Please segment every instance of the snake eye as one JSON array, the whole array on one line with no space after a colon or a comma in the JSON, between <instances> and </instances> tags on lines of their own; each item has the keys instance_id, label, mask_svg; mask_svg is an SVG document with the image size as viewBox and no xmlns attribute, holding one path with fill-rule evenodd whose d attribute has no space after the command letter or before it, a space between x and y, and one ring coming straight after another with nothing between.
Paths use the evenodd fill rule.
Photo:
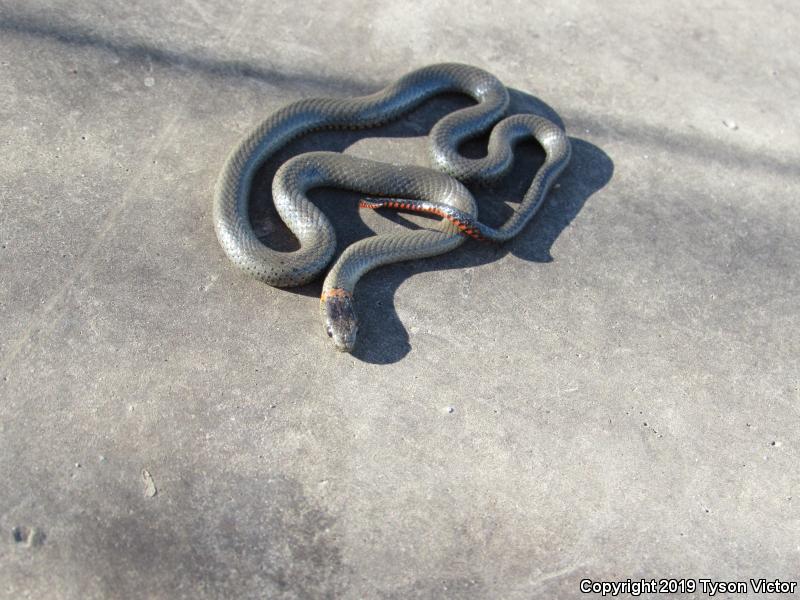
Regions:
<instances>
[{"instance_id":1,"label":"snake eye","mask_svg":"<svg viewBox=\"0 0 800 600\"><path fill-rule=\"evenodd\" d=\"M331 327L326 327L326 330L328 337L332 337L333 335Z\"/></svg>"}]
</instances>

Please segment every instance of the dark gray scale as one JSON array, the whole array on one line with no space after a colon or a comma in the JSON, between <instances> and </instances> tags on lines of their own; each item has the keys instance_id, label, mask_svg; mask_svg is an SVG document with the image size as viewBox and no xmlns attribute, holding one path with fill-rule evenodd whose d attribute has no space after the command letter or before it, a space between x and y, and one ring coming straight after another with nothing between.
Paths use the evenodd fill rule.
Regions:
<instances>
[{"instance_id":1,"label":"dark gray scale","mask_svg":"<svg viewBox=\"0 0 800 600\"><path fill-rule=\"evenodd\" d=\"M351 99L309 99L290 104L266 119L236 147L227 160L216 188L213 215L218 240L231 261L244 271L269 284L280 287L304 284L321 274L337 249L335 231L327 218L305 195L313 187L332 186L390 199L394 207L439 214L444 219L432 229L405 231L360 240L346 249L328 273L323 288L323 304L336 301L322 315L337 315L335 323L346 324L348 331L326 324L336 345L343 350L351 350L357 328L351 303L353 289L362 274L381 265L444 253L464 243L464 234L502 242L516 235L539 209L550 186L569 161L570 149L567 137L557 126L543 118L530 115L517 115L501 120L509 102L508 90L491 74L466 64L439 64L412 72L375 94ZM432 129L429 136L431 160L436 170L374 162L334 153L310 153L297 156L281 167L273 180L273 200L278 214L299 241L300 248L293 252L276 252L259 241L249 221L248 208L253 176L264 162L299 135L322 129L373 127L396 119L435 95L453 92L467 94L477 104L445 116ZM513 147L519 140L535 137L547 155L517 211L500 228L491 228L479 222L475 200L460 181L492 181L508 171L513 161ZM486 157L475 159L464 158L457 150L461 143L493 128Z\"/></svg>"}]
</instances>

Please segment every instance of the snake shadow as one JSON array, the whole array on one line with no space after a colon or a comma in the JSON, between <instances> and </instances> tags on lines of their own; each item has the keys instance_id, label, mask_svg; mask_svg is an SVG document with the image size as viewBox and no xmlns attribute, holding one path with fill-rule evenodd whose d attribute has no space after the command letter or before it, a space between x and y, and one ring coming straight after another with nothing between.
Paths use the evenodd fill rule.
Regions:
<instances>
[{"instance_id":1,"label":"snake shadow","mask_svg":"<svg viewBox=\"0 0 800 600\"><path fill-rule=\"evenodd\" d=\"M417 273L474 267L496 261L509 253L531 262L545 263L553 261L550 250L562 231L574 220L588 199L610 181L614 168L612 160L598 147L582 139L570 137L573 152L571 161L538 213L519 236L502 245L468 241L455 251L436 257L386 266L367 274L359 283L356 302L360 321L359 338L353 356L362 361L374 364L389 364L402 360L411 350L408 333L398 316L395 306L395 294L402 282ZM468 98L455 94L441 96L427 102L399 121L382 127L360 131L338 131L313 133L290 144L265 164L254 178L249 216L256 232L266 245L276 250L293 251L299 247L298 242L278 217L271 199L271 182L279 166L293 156L313 150L344 151L358 141L367 138L418 138L426 135L435 123L448 113L471 104ZM506 220L514 209L514 203L498 202L497 197L521 199L530 184L533 174L544 161L544 152L534 140L517 145L513 169L502 179L491 186L472 186L471 190L477 200L481 221L497 226ZM317 189L308 195L328 216L337 231L337 254L356 240L376 234L359 215L358 202L359 194L339 189ZM509 114L532 113L545 117L564 128L564 123L553 109L534 96L512 89ZM410 228L421 228L428 219L420 216L380 210L381 217ZM488 136L481 136L464 144L460 150L466 156L485 155ZM280 291L319 297L322 280L307 285Z\"/></svg>"}]
</instances>

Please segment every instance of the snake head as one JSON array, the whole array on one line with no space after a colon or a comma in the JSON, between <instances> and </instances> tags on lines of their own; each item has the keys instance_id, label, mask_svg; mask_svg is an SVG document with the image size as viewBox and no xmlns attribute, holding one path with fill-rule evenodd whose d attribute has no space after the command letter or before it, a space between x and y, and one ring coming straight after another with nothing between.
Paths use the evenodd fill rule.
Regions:
<instances>
[{"instance_id":1,"label":"snake head","mask_svg":"<svg viewBox=\"0 0 800 600\"><path fill-rule=\"evenodd\" d=\"M332 340L337 349L344 352L351 352L355 344L358 327L352 294L344 289L335 288L323 293L321 300L321 306L327 334Z\"/></svg>"}]
</instances>

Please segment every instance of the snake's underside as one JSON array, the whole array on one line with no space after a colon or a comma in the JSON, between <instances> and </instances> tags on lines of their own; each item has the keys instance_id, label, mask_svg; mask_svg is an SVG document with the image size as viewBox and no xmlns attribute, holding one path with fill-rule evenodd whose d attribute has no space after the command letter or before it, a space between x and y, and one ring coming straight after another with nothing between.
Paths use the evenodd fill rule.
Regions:
<instances>
[{"instance_id":1,"label":"snake's underside","mask_svg":"<svg viewBox=\"0 0 800 600\"><path fill-rule=\"evenodd\" d=\"M504 118L509 102L508 90L492 75L478 68L460 64L437 64L414 71L379 91L364 97L344 99L304 99L280 109L264 121L234 149L225 164L216 189L213 216L218 240L231 261L245 272L275 287L297 286L316 278L330 262L336 249L336 235L328 218L306 197L309 190L319 187L332 187L355 191L374 198L362 200L362 207L403 209L440 215L442 219L433 229L409 230L366 238L347 247L326 275L320 305L327 330L339 350L351 351L356 340L357 324L352 295L359 277L381 265L442 254L461 245L468 236L502 242L518 234L540 207L549 188L570 160L570 144L564 132L549 120L533 115L516 115ZM433 96L450 92L464 93L476 101L475 105L452 112L436 123L429 135L431 160L435 169L388 164L330 152L314 152L298 155L281 166L272 183L273 202L281 219L300 242L298 251L282 252L267 248L256 235L247 215L253 177L261 165L290 141L306 133L323 129L372 127L395 120ZM519 207L501 227L493 228L479 222L476 202L463 183L493 181L507 172L512 165L515 142L535 138L545 151L545 162L536 173ZM463 157L458 151L459 144L492 129L486 157L476 159Z\"/></svg>"}]
</instances>

